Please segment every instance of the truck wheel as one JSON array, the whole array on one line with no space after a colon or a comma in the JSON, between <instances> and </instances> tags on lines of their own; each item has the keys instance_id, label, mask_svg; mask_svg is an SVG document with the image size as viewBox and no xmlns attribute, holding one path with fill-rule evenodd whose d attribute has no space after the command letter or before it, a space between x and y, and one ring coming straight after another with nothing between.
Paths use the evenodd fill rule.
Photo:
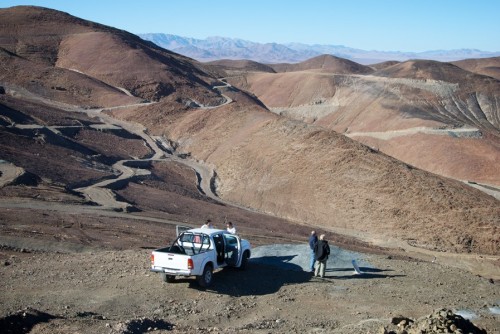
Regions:
<instances>
[{"instance_id":1,"label":"truck wheel","mask_svg":"<svg viewBox=\"0 0 500 334\"><path fill-rule=\"evenodd\" d=\"M201 276L197 276L197 280L199 285L202 287L207 287L211 285L213 280L213 270L211 265L209 264L208 263L205 267Z\"/></svg>"},{"instance_id":2,"label":"truck wheel","mask_svg":"<svg viewBox=\"0 0 500 334\"><path fill-rule=\"evenodd\" d=\"M171 275L168 275L164 273L161 273L162 280L165 282L170 283L174 282L175 280L175 276Z\"/></svg>"},{"instance_id":3,"label":"truck wheel","mask_svg":"<svg viewBox=\"0 0 500 334\"><path fill-rule=\"evenodd\" d=\"M249 251L245 251L243 254L241 262L239 269L244 270L246 269L250 255L249 257Z\"/></svg>"}]
</instances>

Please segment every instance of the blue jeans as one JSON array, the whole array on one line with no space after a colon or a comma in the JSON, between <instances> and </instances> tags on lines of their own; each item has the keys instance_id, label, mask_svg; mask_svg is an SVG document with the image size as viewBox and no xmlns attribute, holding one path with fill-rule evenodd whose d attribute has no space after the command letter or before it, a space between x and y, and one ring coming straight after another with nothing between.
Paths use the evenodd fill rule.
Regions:
<instances>
[{"instance_id":1,"label":"blue jeans","mask_svg":"<svg viewBox=\"0 0 500 334\"><path fill-rule=\"evenodd\" d=\"M310 270L312 273L315 269L315 255L314 250L311 249L310 252Z\"/></svg>"}]
</instances>

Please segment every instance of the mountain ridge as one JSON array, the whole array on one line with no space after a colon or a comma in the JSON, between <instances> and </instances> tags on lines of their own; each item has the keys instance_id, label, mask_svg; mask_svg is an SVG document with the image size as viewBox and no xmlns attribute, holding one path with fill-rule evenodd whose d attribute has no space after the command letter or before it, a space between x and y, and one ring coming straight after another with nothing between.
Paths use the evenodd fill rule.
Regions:
<instances>
[{"instance_id":1,"label":"mountain ridge","mask_svg":"<svg viewBox=\"0 0 500 334\"><path fill-rule=\"evenodd\" d=\"M236 38L216 37L207 37L206 40L161 33L137 34L139 36L169 50L191 57L199 61L211 61L223 59L244 59L267 63L296 63L324 54L329 54L354 61L364 65L373 64L385 61L403 61L411 59L424 59L442 61L454 61L472 58L483 58L500 56L500 51L484 51L475 49L433 50L421 52L386 51L356 49L341 45L333 45L293 43L259 43Z\"/></svg>"}]
</instances>

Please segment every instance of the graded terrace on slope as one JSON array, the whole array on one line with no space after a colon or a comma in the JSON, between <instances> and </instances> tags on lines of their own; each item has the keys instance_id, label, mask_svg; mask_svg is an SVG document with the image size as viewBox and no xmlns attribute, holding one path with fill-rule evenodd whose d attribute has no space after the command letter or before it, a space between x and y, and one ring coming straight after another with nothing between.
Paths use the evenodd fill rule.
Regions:
<instances>
[{"instance_id":1,"label":"graded terrace on slope","mask_svg":"<svg viewBox=\"0 0 500 334\"><path fill-rule=\"evenodd\" d=\"M285 73L266 73L233 69L227 81L238 88L253 93L274 113L341 133L409 164L440 175L463 181L469 181L481 184L485 190L497 188L496 192L500 198L500 178L496 169L500 161L500 114L497 101L500 95L500 82L494 78L469 72L452 64L433 61L418 60L403 62L388 62L375 67L377 71L361 75L351 70L352 65L327 69L317 62L311 62L312 67Z\"/></svg>"}]
</instances>

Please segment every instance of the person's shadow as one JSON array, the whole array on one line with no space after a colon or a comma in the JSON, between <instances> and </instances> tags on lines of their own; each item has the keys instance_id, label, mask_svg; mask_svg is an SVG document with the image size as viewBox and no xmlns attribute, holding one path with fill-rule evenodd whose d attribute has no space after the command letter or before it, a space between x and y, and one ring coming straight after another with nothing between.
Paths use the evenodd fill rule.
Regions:
<instances>
[{"instance_id":1,"label":"person's shadow","mask_svg":"<svg viewBox=\"0 0 500 334\"><path fill-rule=\"evenodd\" d=\"M407 275L404 275L385 274L382 272L393 271L389 269L382 269L366 267L359 267L361 272L359 273L356 272L353 267L349 268L327 268L326 272L334 275L327 275L326 279L327 278L336 279L373 279L378 278L399 277L403 277ZM338 275L338 272L349 272L352 274L344 274Z\"/></svg>"}]
</instances>

